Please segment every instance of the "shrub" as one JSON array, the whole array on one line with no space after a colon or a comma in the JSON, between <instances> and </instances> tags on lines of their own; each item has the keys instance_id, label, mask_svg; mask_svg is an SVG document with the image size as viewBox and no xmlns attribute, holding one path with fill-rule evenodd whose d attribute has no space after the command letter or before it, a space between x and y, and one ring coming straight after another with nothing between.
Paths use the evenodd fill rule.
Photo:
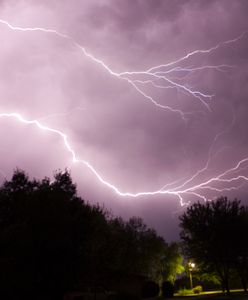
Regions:
<instances>
[{"instance_id":1,"label":"shrub","mask_svg":"<svg viewBox=\"0 0 248 300\"><path fill-rule=\"evenodd\" d=\"M149 298L158 296L159 292L159 285L156 283L152 281L147 281L144 285L142 291L142 297L145 298Z\"/></svg>"},{"instance_id":2,"label":"shrub","mask_svg":"<svg viewBox=\"0 0 248 300\"><path fill-rule=\"evenodd\" d=\"M177 294L180 296L187 296L192 294L192 290L191 289L187 289L183 288L185 289L180 289Z\"/></svg>"},{"instance_id":3,"label":"shrub","mask_svg":"<svg viewBox=\"0 0 248 300\"><path fill-rule=\"evenodd\" d=\"M192 290L194 294L200 294L203 290L202 286L200 285L197 286L192 289Z\"/></svg>"},{"instance_id":4,"label":"shrub","mask_svg":"<svg viewBox=\"0 0 248 300\"><path fill-rule=\"evenodd\" d=\"M165 281L164 283L163 281L162 288L162 295L165 297L173 297L174 291L174 285L169 281Z\"/></svg>"}]
</instances>

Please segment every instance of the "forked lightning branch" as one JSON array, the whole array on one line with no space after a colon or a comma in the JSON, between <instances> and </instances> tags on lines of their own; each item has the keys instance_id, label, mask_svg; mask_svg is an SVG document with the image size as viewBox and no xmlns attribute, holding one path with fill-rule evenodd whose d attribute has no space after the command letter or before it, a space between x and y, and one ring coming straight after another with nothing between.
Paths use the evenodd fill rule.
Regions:
<instances>
[{"instance_id":1,"label":"forked lightning branch","mask_svg":"<svg viewBox=\"0 0 248 300\"><path fill-rule=\"evenodd\" d=\"M165 110L178 115L178 117L185 121L190 117L190 113L184 111L167 105L161 104L151 93L147 92L145 87L148 85L155 89L175 89L176 92L186 94L199 102L202 107L211 113L211 101L215 101L213 92L206 93L198 89L190 88L186 81L188 77L198 71L212 70L216 72L222 72L235 66L224 64L217 65L191 66L186 67L181 65L189 59L197 55L208 55L213 52L222 47L227 47L248 36L246 31L236 38L222 42L208 49L201 49L195 50L178 59L165 64L161 64L142 71L126 71L118 72L113 70L103 61L92 54L68 35L51 29L37 27L29 28L21 27L11 24L5 20L0 19L0 25L5 26L10 30L22 32L22 34L33 33L38 31L47 34L56 35L67 42L71 43L86 57L93 63L102 68L112 76L127 82L134 91L141 95L144 101L148 101L160 109ZM241 173L248 163L248 157L236 162L232 167L222 172L203 181L199 179L202 174L208 170L209 164L212 157L212 147L222 133L217 134L209 150L209 154L203 167L196 172L182 183L168 183L154 191L142 191L135 193L125 191L104 179L104 170L99 171L94 167L94 163L83 159L73 148L70 142L70 138L63 131L63 129L52 128L41 123L40 120L30 120L26 118L18 112L5 112L0 112L1 119L7 118L35 127L39 130L47 131L59 137L63 142L65 148L71 157L73 162L82 165L90 170L100 182L120 196L125 197L137 197L159 195L171 195L177 197L180 201L181 205L185 205L184 197L188 195L193 195L199 199L208 200L206 194L210 191L218 193L228 191L239 188L248 182L248 178ZM176 80L181 73L185 74L186 83ZM219 182L222 187L220 188L216 187ZM200 182L196 184L198 178Z\"/></svg>"}]
</instances>

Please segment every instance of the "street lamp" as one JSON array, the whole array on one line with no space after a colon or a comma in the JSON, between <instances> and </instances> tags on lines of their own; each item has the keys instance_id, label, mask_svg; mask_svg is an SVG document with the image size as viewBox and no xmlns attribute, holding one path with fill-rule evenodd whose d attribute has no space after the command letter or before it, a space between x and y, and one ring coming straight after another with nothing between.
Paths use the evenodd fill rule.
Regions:
<instances>
[{"instance_id":1,"label":"street lamp","mask_svg":"<svg viewBox=\"0 0 248 300\"><path fill-rule=\"evenodd\" d=\"M191 262L188 263L189 269L189 273L190 285L190 289L193 289L193 284L192 275L192 271L193 271L195 267L195 263Z\"/></svg>"}]
</instances>

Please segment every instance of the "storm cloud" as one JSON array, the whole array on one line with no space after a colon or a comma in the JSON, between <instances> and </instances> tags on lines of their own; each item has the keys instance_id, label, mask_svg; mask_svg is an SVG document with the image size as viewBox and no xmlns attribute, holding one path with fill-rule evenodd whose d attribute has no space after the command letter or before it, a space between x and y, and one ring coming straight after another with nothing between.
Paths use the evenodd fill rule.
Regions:
<instances>
[{"instance_id":1,"label":"storm cloud","mask_svg":"<svg viewBox=\"0 0 248 300\"><path fill-rule=\"evenodd\" d=\"M203 168L208 167L190 182L189 186L196 186L232 168L248 156L247 116L248 112L248 22L247 18L248 4L246 0L227 1L165 0L107 0L19 1L0 1L0 19L22 28L41 28L54 30L70 38L64 38L52 32L12 30L3 21L0 25L1 46L0 51L0 113L19 113L28 120L37 120L44 125L61 131L65 133L78 158L88 161L106 181L115 186L122 192L133 193L163 190L171 182L170 191L183 184ZM8 179L16 167L26 170L31 177L52 176L54 170L68 168L77 184L80 195L89 201L102 203L115 214L120 214L125 217L139 215L168 239L178 238L177 217L182 209L179 197L173 194L149 195L134 198L120 196L103 183L84 165L74 163L60 136L20 122L14 118L2 117L0 121L0 170ZM180 194L185 202L214 198L223 194L247 201L247 181L240 178L231 182L213 182L210 189L196 189L188 193ZM125 72L139 72L175 61L196 50L212 48L218 45L212 52L197 53L169 68L159 68L158 72L177 68L168 75L170 79L184 87L162 88L163 80L151 81L151 76L143 73L116 75ZM247 164L244 163L226 179L247 175ZM212 96L208 98L193 96L187 89ZM81 45L92 57L86 55L75 45ZM150 100L155 98L157 106Z\"/></svg>"}]
</instances>

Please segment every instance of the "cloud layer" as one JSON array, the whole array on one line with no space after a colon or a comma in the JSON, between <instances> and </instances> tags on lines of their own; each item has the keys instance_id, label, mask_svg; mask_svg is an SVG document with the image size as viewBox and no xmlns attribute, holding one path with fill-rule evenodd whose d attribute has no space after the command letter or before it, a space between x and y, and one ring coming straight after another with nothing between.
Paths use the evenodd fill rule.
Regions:
<instances>
[{"instance_id":1,"label":"cloud layer","mask_svg":"<svg viewBox=\"0 0 248 300\"><path fill-rule=\"evenodd\" d=\"M0 1L0 19L23 28L39 27L56 30L68 36L73 40L61 37L51 32L11 30L6 24L0 23L1 48L0 53L0 84L1 112L18 112L29 120L37 119L44 125L63 131L67 136L78 157L87 160L103 178L124 192L156 191L169 183L175 182L170 188L180 186L205 166L210 157L208 168L191 181L190 185L197 185L226 171L248 156L247 115L248 40L247 1L184 1L150 0L52 1L12 1ZM39 130L34 126L23 124L12 118L2 117L0 121L1 146L0 150L1 170L9 177L15 167L23 168L33 177L51 176L55 169L69 168L81 194L89 201L103 203L114 212L125 216L140 215L169 239L177 238L177 215L181 209L179 198L174 195L145 196L137 198L119 196L99 181L91 171L84 166L72 163L71 157L59 136ZM161 79L151 82L152 76L140 73L116 77L115 73L141 71L176 60L197 49L210 49L216 45L220 46L209 53L198 53L171 67L157 69L156 76L177 67L166 77L181 86L179 87ZM246 180L241 179L231 182L212 183L214 189L240 187L236 190L220 192L216 190L193 190L211 199L224 193L231 197L236 196L246 200ZM76 46L75 41L96 58L104 62L111 72L100 63L87 56ZM182 194L184 202L201 199L191 192ZM246 163L242 165L229 179L235 176L246 176ZM214 96L207 98L188 93L188 89ZM174 112L165 108L170 107Z\"/></svg>"}]
</instances>

